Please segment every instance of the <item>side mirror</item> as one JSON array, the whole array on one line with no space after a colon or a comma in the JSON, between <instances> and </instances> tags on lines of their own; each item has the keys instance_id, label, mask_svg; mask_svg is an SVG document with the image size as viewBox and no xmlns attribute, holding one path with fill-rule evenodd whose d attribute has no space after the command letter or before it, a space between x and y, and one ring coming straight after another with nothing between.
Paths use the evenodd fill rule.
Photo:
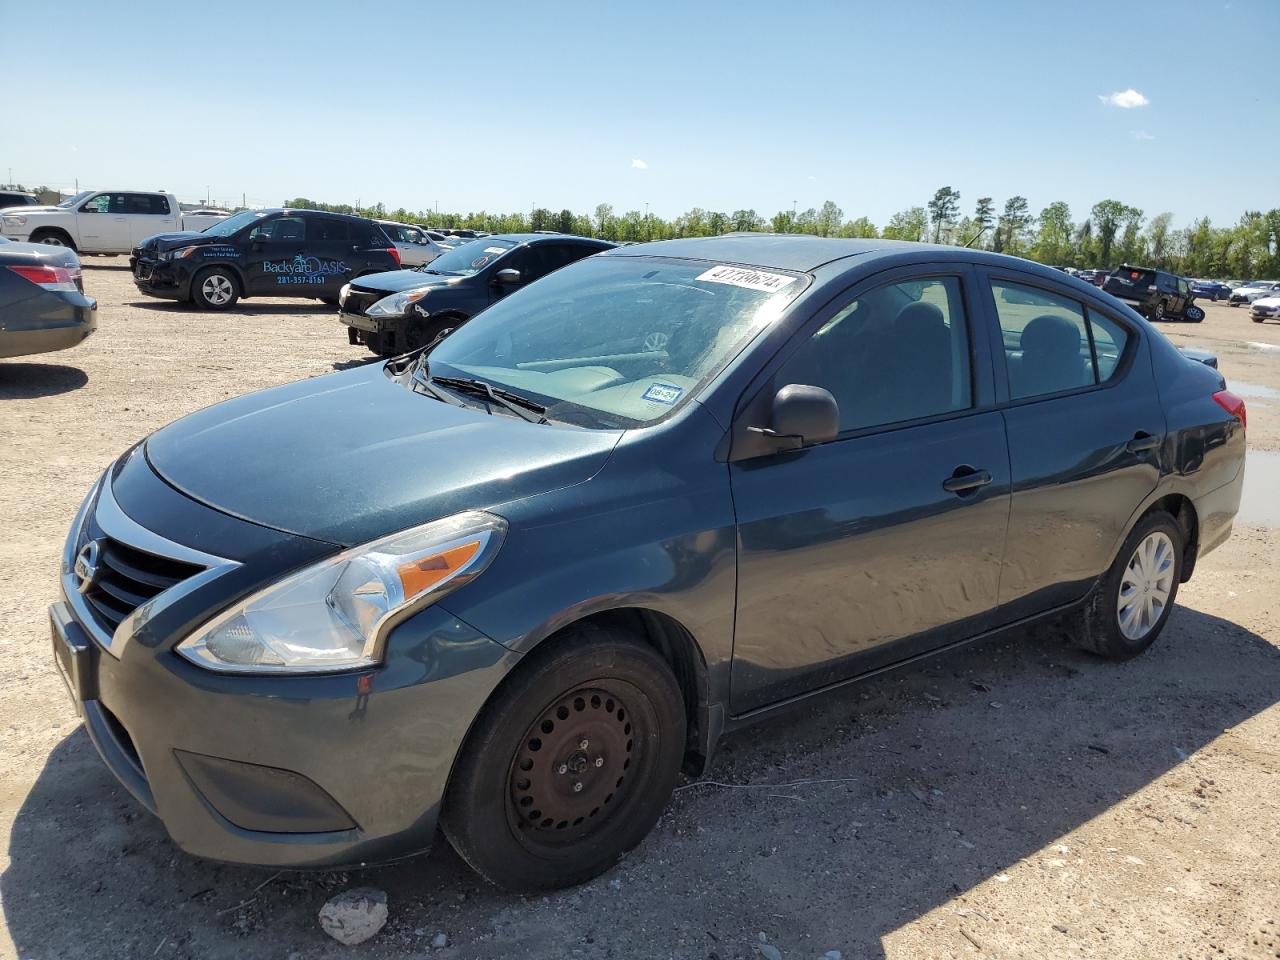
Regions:
<instances>
[{"instance_id":1,"label":"side mirror","mask_svg":"<svg viewBox=\"0 0 1280 960\"><path fill-rule=\"evenodd\" d=\"M781 449L797 449L803 446L830 441L836 438L839 432L839 412L837 402L828 390L811 385L789 384L777 391L771 405L768 427L755 426L748 428L750 432L759 434L778 442Z\"/></svg>"},{"instance_id":2,"label":"side mirror","mask_svg":"<svg viewBox=\"0 0 1280 960\"><path fill-rule=\"evenodd\" d=\"M505 268L497 272L494 277L494 283L498 285L509 285L521 283L521 275L520 271L512 268Z\"/></svg>"}]
</instances>

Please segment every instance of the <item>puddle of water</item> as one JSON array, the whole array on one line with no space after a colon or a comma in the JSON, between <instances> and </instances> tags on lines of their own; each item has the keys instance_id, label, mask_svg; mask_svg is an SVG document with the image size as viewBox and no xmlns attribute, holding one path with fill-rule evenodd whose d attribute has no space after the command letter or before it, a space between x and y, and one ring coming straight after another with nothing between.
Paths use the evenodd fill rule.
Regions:
<instances>
[{"instance_id":1,"label":"puddle of water","mask_svg":"<svg viewBox=\"0 0 1280 960\"><path fill-rule=\"evenodd\" d=\"M1254 384L1243 381L1229 380L1227 389L1243 398L1266 399L1280 399L1280 390L1266 386Z\"/></svg>"},{"instance_id":2,"label":"puddle of water","mask_svg":"<svg viewBox=\"0 0 1280 960\"><path fill-rule=\"evenodd\" d=\"M1251 450L1247 454L1243 492L1237 519L1242 523L1280 529L1280 472L1280 452Z\"/></svg>"}]
</instances>

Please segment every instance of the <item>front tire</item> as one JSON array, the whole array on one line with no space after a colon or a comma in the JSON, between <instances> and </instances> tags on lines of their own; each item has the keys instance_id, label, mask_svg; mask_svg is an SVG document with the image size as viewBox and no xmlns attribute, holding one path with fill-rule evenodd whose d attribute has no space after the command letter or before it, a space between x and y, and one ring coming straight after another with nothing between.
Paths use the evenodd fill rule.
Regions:
<instances>
[{"instance_id":1,"label":"front tire","mask_svg":"<svg viewBox=\"0 0 1280 960\"><path fill-rule=\"evenodd\" d=\"M1195 306L1188 306L1184 312L1184 316L1188 321L1197 323L1202 322L1205 316L1204 310Z\"/></svg>"},{"instance_id":2,"label":"front tire","mask_svg":"<svg viewBox=\"0 0 1280 960\"><path fill-rule=\"evenodd\" d=\"M1100 583L1083 615L1082 629L1077 639L1080 646L1113 661L1128 660L1144 652L1161 633L1173 608L1181 575L1185 545L1183 530L1169 513L1157 511L1142 518L1126 540L1111 567Z\"/></svg>"},{"instance_id":3,"label":"front tire","mask_svg":"<svg viewBox=\"0 0 1280 960\"><path fill-rule=\"evenodd\" d=\"M535 892L580 884L604 872L648 834L670 798L683 759L686 725L683 699L671 669L661 655L622 631L587 624L553 646L532 652L485 709L470 734L448 787L441 823L445 835L462 858L489 881L517 892Z\"/></svg>"},{"instance_id":4,"label":"front tire","mask_svg":"<svg viewBox=\"0 0 1280 960\"><path fill-rule=\"evenodd\" d=\"M220 311L229 309L235 305L240 295L237 277L223 267L213 267L201 271L194 277L191 287L191 300L197 306L207 310Z\"/></svg>"},{"instance_id":5,"label":"front tire","mask_svg":"<svg viewBox=\"0 0 1280 960\"><path fill-rule=\"evenodd\" d=\"M35 231L30 238L30 242L67 248L73 251L77 251L76 245L66 233L60 230L47 229Z\"/></svg>"}]
</instances>

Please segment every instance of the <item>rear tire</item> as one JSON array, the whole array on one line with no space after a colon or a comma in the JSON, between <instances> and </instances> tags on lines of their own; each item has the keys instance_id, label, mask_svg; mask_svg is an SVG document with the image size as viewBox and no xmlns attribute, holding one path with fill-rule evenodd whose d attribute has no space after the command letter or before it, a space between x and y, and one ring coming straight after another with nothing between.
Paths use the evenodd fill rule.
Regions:
<instances>
[{"instance_id":1,"label":"rear tire","mask_svg":"<svg viewBox=\"0 0 1280 960\"><path fill-rule=\"evenodd\" d=\"M609 869L623 853L640 843L651 830L671 796L684 754L686 719L681 691L667 662L654 650L622 631L587 624L552 646L532 652L486 707L470 733L448 787L440 825L458 854L488 881L522 893L581 884Z\"/></svg>"},{"instance_id":2,"label":"rear tire","mask_svg":"<svg viewBox=\"0 0 1280 960\"><path fill-rule=\"evenodd\" d=\"M1080 646L1113 661L1128 660L1144 652L1161 633L1173 608L1181 575L1185 543L1182 529L1171 515L1158 510L1142 518L1127 538L1111 567L1101 580L1081 616L1076 641Z\"/></svg>"},{"instance_id":3,"label":"rear tire","mask_svg":"<svg viewBox=\"0 0 1280 960\"><path fill-rule=\"evenodd\" d=\"M1164 320L1165 314L1164 300L1158 300L1152 310L1152 320L1158 322Z\"/></svg>"},{"instance_id":4,"label":"rear tire","mask_svg":"<svg viewBox=\"0 0 1280 960\"><path fill-rule=\"evenodd\" d=\"M227 310L234 306L240 296L238 280L229 270L221 267L212 267L201 271L193 278L191 286L191 300L196 306L206 310L217 311Z\"/></svg>"}]
</instances>

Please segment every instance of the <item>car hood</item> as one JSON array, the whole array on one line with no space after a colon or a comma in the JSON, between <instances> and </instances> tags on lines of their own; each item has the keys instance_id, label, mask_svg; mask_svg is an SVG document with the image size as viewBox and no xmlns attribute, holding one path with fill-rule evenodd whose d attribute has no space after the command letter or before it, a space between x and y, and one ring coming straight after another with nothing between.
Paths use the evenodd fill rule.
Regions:
<instances>
[{"instance_id":1,"label":"car hood","mask_svg":"<svg viewBox=\"0 0 1280 960\"><path fill-rule=\"evenodd\" d=\"M1280 307L1280 295L1274 293L1263 297L1253 300L1253 306L1272 308Z\"/></svg>"},{"instance_id":2,"label":"car hood","mask_svg":"<svg viewBox=\"0 0 1280 960\"><path fill-rule=\"evenodd\" d=\"M156 432L145 443L151 468L180 492L224 513L290 533L349 546L467 509L478 509L567 487L587 480L603 467L623 431L588 430L554 424L534 424L504 412L486 413L482 407L459 407L413 391L388 378L377 363L252 394L199 411Z\"/></svg>"},{"instance_id":3,"label":"car hood","mask_svg":"<svg viewBox=\"0 0 1280 960\"><path fill-rule=\"evenodd\" d=\"M410 289L445 287L456 284L467 278L459 276L440 276L408 269L398 270L366 275L353 282L353 286L364 289L394 293Z\"/></svg>"},{"instance_id":4,"label":"car hood","mask_svg":"<svg viewBox=\"0 0 1280 960\"><path fill-rule=\"evenodd\" d=\"M20 212L24 214L41 213L71 213L72 211L66 208L62 208L52 205L17 205L3 208L3 212L9 213Z\"/></svg>"},{"instance_id":5,"label":"car hood","mask_svg":"<svg viewBox=\"0 0 1280 960\"><path fill-rule=\"evenodd\" d=\"M139 249L156 252L160 252L188 246L216 244L226 244L230 242L224 237L211 236L195 231L176 231L153 235L146 238L139 244Z\"/></svg>"}]
</instances>

